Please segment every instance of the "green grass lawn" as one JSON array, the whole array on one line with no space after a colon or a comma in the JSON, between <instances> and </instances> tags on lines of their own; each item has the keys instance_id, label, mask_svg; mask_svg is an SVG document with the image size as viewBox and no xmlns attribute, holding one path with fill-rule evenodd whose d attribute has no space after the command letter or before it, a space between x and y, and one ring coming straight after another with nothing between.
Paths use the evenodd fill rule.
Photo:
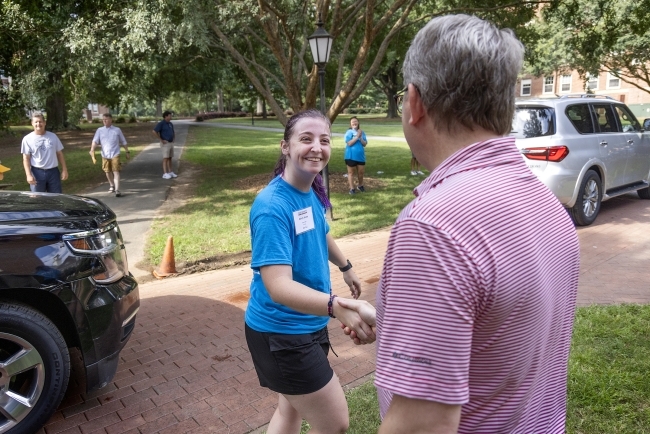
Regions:
<instances>
[{"instance_id":1,"label":"green grass lawn","mask_svg":"<svg viewBox=\"0 0 650 434\"><path fill-rule=\"evenodd\" d=\"M403 133L401 119L388 119L381 115L372 114L356 115L360 121L361 129L369 136L382 136L404 138ZM332 127L332 133L345 133L349 127L349 121L352 115L340 115L335 121ZM224 119L212 119L204 122L230 124L252 126L251 118L228 118ZM255 118L254 125L258 127L277 128L283 128L280 122L274 118L265 119Z\"/></svg>"},{"instance_id":2,"label":"green grass lawn","mask_svg":"<svg viewBox=\"0 0 650 434\"><path fill-rule=\"evenodd\" d=\"M148 250L148 260L152 263L159 263L167 237L174 235L175 256L177 260L191 262L216 256L250 249L248 214L257 191L237 189L236 181L253 175L268 174L269 178L279 154L279 143L283 134L270 132L198 127L191 127L183 159L200 171L194 195L186 205L154 223ZM384 182L384 188L370 189L364 194L332 193L331 198L334 209L334 221L330 226L334 237L369 231L391 225L402 208L413 198L412 190L423 178L410 176L410 150L405 142L370 141L366 149L367 158L366 175ZM334 138L329 171L341 174L347 172L343 161L344 141L340 138Z\"/></svg>"},{"instance_id":3,"label":"green grass lawn","mask_svg":"<svg viewBox=\"0 0 650 434\"><path fill-rule=\"evenodd\" d=\"M650 433L650 383L647 376L650 371L650 340L648 336L650 328L650 305L624 305L583 307L577 310L569 364L567 421L566 428L568 434ZM350 416L350 433L376 433L379 425L378 401L371 381L347 393Z\"/></svg>"}]
</instances>

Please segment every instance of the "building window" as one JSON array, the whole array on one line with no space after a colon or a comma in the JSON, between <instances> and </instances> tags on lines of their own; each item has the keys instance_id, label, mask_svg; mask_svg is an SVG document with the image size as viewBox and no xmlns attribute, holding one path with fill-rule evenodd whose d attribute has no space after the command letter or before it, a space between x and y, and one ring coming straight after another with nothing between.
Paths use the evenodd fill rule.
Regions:
<instances>
[{"instance_id":1,"label":"building window","mask_svg":"<svg viewBox=\"0 0 650 434\"><path fill-rule=\"evenodd\" d=\"M561 92L570 92L571 90L572 75L562 75L561 78Z\"/></svg>"},{"instance_id":2,"label":"building window","mask_svg":"<svg viewBox=\"0 0 650 434\"><path fill-rule=\"evenodd\" d=\"M586 88L589 90L597 90L598 88L598 76L592 76L591 74L587 74L587 83Z\"/></svg>"},{"instance_id":3,"label":"building window","mask_svg":"<svg viewBox=\"0 0 650 434\"><path fill-rule=\"evenodd\" d=\"M521 82L521 86L520 95L523 96L530 96L531 94L531 79L522 79Z\"/></svg>"},{"instance_id":4,"label":"building window","mask_svg":"<svg viewBox=\"0 0 650 434\"><path fill-rule=\"evenodd\" d=\"M549 76L544 78L544 89L543 93L547 94L550 93L554 93L554 76Z\"/></svg>"},{"instance_id":5,"label":"building window","mask_svg":"<svg viewBox=\"0 0 650 434\"><path fill-rule=\"evenodd\" d=\"M616 88L620 88L621 84L621 80L620 79L609 72L607 74L607 88L609 89Z\"/></svg>"}]
</instances>

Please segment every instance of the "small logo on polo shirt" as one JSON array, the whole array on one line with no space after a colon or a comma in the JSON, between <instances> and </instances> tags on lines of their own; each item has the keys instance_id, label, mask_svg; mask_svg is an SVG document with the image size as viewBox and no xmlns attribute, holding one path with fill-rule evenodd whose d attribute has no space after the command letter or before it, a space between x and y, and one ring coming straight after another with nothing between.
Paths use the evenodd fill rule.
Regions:
<instances>
[{"instance_id":1,"label":"small logo on polo shirt","mask_svg":"<svg viewBox=\"0 0 650 434\"><path fill-rule=\"evenodd\" d=\"M396 352L393 352L392 355L393 358L411 361L411 362L425 364L432 365L432 364L431 360L426 358L420 357L415 357L409 356L405 354Z\"/></svg>"}]
</instances>

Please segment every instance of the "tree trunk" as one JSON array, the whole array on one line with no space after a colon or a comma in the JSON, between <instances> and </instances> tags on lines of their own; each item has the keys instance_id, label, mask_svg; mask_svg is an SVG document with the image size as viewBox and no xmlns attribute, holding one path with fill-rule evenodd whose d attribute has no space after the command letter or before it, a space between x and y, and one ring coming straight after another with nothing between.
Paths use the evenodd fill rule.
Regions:
<instances>
[{"instance_id":1,"label":"tree trunk","mask_svg":"<svg viewBox=\"0 0 650 434\"><path fill-rule=\"evenodd\" d=\"M47 94L45 108L47 116L47 129L51 131L56 131L65 129L67 126L67 114L65 102L65 95L60 73L56 72L49 75L48 79L51 91L48 96Z\"/></svg>"},{"instance_id":2,"label":"tree trunk","mask_svg":"<svg viewBox=\"0 0 650 434\"><path fill-rule=\"evenodd\" d=\"M262 117L263 119L267 119L267 115L266 102L263 98L262 101Z\"/></svg>"},{"instance_id":3,"label":"tree trunk","mask_svg":"<svg viewBox=\"0 0 650 434\"><path fill-rule=\"evenodd\" d=\"M224 112L224 104L223 91L222 89L218 89L217 99L218 111L220 112Z\"/></svg>"},{"instance_id":4,"label":"tree trunk","mask_svg":"<svg viewBox=\"0 0 650 434\"><path fill-rule=\"evenodd\" d=\"M262 105L263 99L260 97L258 97L257 100L255 114L258 115L258 116L263 114L263 110Z\"/></svg>"},{"instance_id":5,"label":"tree trunk","mask_svg":"<svg viewBox=\"0 0 650 434\"><path fill-rule=\"evenodd\" d=\"M384 76L385 80L382 81L384 85L384 89L382 89L386 95L388 100L388 107L387 118L398 118L396 102L394 96L400 90L398 86L399 64L396 62L391 65L385 72Z\"/></svg>"},{"instance_id":6,"label":"tree trunk","mask_svg":"<svg viewBox=\"0 0 650 434\"><path fill-rule=\"evenodd\" d=\"M163 111L162 110L162 99L159 97L157 97L156 100L155 105L156 103L156 117L160 118L162 115Z\"/></svg>"}]
</instances>

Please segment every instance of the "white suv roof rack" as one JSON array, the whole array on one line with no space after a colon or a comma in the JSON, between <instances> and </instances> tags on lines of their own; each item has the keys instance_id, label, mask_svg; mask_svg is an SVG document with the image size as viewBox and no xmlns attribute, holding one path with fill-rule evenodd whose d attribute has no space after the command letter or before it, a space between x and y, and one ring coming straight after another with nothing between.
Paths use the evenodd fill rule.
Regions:
<instances>
[{"instance_id":1,"label":"white suv roof rack","mask_svg":"<svg viewBox=\"0 0 650 434\"><path fill-rule=\"evenodd\" d=\"M604 99L615 100L615 99L611 97L606 95L586 94L567 94L569 95L564 95L560 96L560 99L573 98L600 98Z\"/></svg>"}]
</instances>

